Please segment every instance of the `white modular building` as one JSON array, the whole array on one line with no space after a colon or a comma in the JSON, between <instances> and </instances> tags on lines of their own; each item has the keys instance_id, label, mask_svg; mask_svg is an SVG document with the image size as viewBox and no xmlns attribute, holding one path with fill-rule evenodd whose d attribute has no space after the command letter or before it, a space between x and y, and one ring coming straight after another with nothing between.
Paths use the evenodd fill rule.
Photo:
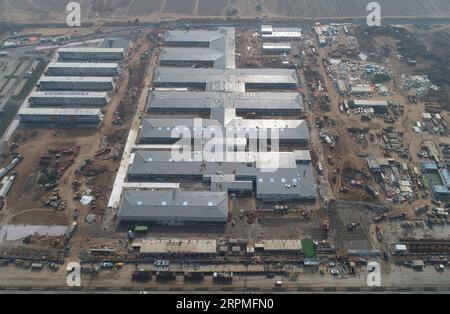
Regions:
<instances>
[{"instance_id":1,"label":"white modular building","mask_svg":"<svg viewBox=\"0 0 450 314\"><path fill-rule=\"evenodd\" d=\"M288 53L290 52L292 48L290 43L263 43L263 51L267 53Z\"/></svg>"},{"instance_id":2,"label":"white modular building","mask_svg":"<svg viewBox=\"0 0 450 314\"><path fill-rule=\"evenodd\" d=\"M261 28L261 36L263 40L274 40L272 41L281 40L298 40L302 39L302 32L301 28L290 28L274 27L271 25L262 25Z\"/></svg>"}]
</instances>

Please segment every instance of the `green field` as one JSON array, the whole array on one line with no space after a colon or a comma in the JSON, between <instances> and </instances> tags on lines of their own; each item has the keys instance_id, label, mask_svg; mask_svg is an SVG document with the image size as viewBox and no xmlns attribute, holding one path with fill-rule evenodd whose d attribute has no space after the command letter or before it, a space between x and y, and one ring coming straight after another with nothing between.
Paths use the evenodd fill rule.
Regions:
<instances>
[{"instance_id":1,"label":"green field","mask_svg":"<svg viewBox=\"0 0 450 314\"><path fill-rule=\"evenodd\" d=\"M302 245L302 249L307 259L315 259L316 257L316 252L313 240L309 239L305 239L301 241Z\"/></svg>"}]
</instances>

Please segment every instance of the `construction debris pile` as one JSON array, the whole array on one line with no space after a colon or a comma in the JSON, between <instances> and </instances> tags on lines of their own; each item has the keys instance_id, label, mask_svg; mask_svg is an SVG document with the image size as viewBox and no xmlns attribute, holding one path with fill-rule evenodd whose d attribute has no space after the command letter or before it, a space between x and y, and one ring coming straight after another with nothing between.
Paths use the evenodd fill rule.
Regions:
<instances>
[{"instance_id":1,"label":"construction debris pile","mask_svg":"<svg viewBox=\"0 0 450 314\"><path fill-rule=\"evenodd\" d=\"M64 211L67 209L67 201L62 200L61 196L60 196L58 188L55 188L52 192L46 199L43 204L47 207L54 208L52 209Z\"/></svg>"},{"instance_id":2,"label":"construction debris pile","mask_svg":"<svg viewBox=\"0 0 450 314\"><path fill-rule=\"evenodd\" d=\"M441 144L440 147L441 153L442 151L443 158L448 168L449 167L450 169L450 145L448 144Z\"/></svg>"},{"instance_id":3,"label":"construction debris pile","mask_svg":"<svg viewBox=\"0 0 450 314\"><path fill-rule=\"evenodd\" d=\"M103 156L102 159L105 160L111 159L113 160L117 160L119 159L123 149L123 146L119 143L115 143L117 144L113 145L108 141L108 137L107 136L103 136L100 143L95 155L95 157L98 157Z\"/></svg>"},{"instance_id":4,"label":"construction debris pile","mask_svg":"<svg viewBox=\"0 0 450 314\"><path fill-rule=\"evenodd\" d=\"M398 153L398 156L404 159L409 159L409 154L408 150L404 145L402 140L403 136L403 132L396 132L393 127L389 127L383 129L381 136L383 142L381 148L383 149L385 157L390 157L392 152Z\"/></svg>"},{"instance_id":5,"label":"construction debris pile","mask_svg":"<svg viewBox=\"0 0 450 314\"><path fill-rule=\"evenodd\" d=\"M320 23L316 23L316 25L314 29L320 45L323 46L330 44L336 43L338 38L339 33L339 29L340 28L335 25L320 25ZM347 30L346 33L348 32Z\"/></svg>"},{"instance_id":6,"label":"construction debris pile","mask_svg":"<svg viewBox=\"0 0 450 314\"><path fill-rule=\"evenodd\" d=\"M410 175L408 167L405 163L400 163L392 159L369 157L367 160L368 166L378 184L384 192L387 200L395 203L412 202L416 199L415 197L417 188Z\"/></svg>"},{"instance_id":7,"label":"construction debris pile","mask_svg":"<svg viewBox=\"0 0 450 314\"><path fill-rule=\"evenodd\" d=\"M403 88L407 91L414 92L418 97L427 95L429 91L438 91L439 89L440 88L432 83L427 75L412 75L408 76L406 75L402 75L403 84Z\"/></svg>"},{"instance_id":8,"label":"construction debris pile","mask_svg":"<svg viewBox=\"0 0 450 314\"><path fill-rule=\"evenodd\" d=\"M389 94L389 90L381 85L381 83L389 81L391 78L391 72L387 67L363 62L343 60L344 59L338 59L328 58L323 61L327 71L327 73L332 80L337 90L342 96L349 95L370 96L379 93L383 95Z\"/></svg>"},{"instance_id":9,"label":"construction debris pile","mask_svg":"<svg viewBox=\"0 0 450 314\"><path fill-rule=\"evenodd\" d=\"M58 180L62 177L65 172L74 162L76 156L78 156L81 146L76 146L76 147L67 149L67 148L48 149L48 154L40 156L38 160L39 167L38 184L46 190L50 190L57 186Z\"/></svg>"},{"instance_id":10,"label":"construction debris pile","mask_svg":"<svg viewBox=\"0 0 450 314\"><path fill-rule=\"evenodd\" d=\"M448 134L447 122L443 118L440 113L432 113L426 112L422 114L422 121L417 121L413 129L415 133L427 132L430 134L432 134L444 136Z\"/></svg>"}]
</instances>

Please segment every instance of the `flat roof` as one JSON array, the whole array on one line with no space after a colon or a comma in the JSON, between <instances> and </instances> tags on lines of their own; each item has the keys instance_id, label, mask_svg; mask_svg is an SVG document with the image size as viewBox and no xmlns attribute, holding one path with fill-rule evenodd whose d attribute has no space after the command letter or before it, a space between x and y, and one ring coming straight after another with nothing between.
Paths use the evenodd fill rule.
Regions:
<instances>
[{"instance_id":1,"label":"flat roof","mask_svg":"<svg viewBox=\"0 0 450 314\"><path fill-rule=\"evenodd\" d=\"M296 150L293 152L296 161L310 161L312 160L310 151L308 150Z\"/></svg>"},{"instance_id":2,"label":"flat roof","mask_svg":"<svg viewBox=\"0 0 450 314\"><path fill-rule=\"evenodd\" d=\"M245 84L271 84L275 85L280 84L298 85L298 80L296 71L291 69L204 69L182 68L160 67L156 71L154 81L155 85L166 84L185 85L196 84L210 84L210 88L217 91L218 89L223 90L235 91L237 89L241 91L245 91Z\"/></svg>"},{"instance_id":3,"label":"flat roof","mask_svg":"<svg viewBox=\"0 0 450 314\"><path fill-rule=\"evenodd\" d=\"M387 107L388 105L388 101L384 100L357 100L359 99L355 100L354 101L355 106L359 106L364 107L362 106L372 107L376 106Z\"/></svg>"},{"instance_id":4,"label":"flat roof","mask_svg":"<svg viewBox=\"0 0 450 314\"><path fill-rule=\"evenodd\" d=\"M194 45L199 44L205 45L209 48L164 47L161 53L160 60L164 62L172 61L199 62L205 61L214 62L214 68L227 68L231 69L235 68L235 28L222 27L215 31L192 30L184 31L171 31L167 32L165 38L166 44L181 44L185 45L192 44Z\"/></svg>"},{"instance_id":5,"label":"flat roof","mask_svg":"<svg viewBox=\"0 0 450 314\"><path fill-rule=\"evenodd\" d=\"M365 92L369 93L372 92L372 87L368 84L362 84L360 85L355 85L351 86L351 92Z\"/></svg>"},{"instance_id":6,"label":"flat roof","mask_svg":"<svg viewBox=\"0 0 450 314\"><path fill-rule=\"evenodd\" d=\"M220 132L226 137L245 137L249 138L258 137L260 132L267 132L267 136L273 135L276 130L280 140L294 140L309 141L309 133L308 126L305 120L271 120L267 119L263 120L245 119L234 118L228 124L224 126L219 121L208 119L144 119L139 136L140 139L149 138L162 138L166 139L173 138L180 139L184 131L188 130L192 138L202 138L206 136L204 131L211 132Z\"/></svg>"},{"instance_id":7,"label":"flat roof","mask_svg":"<svg viewBox=\"0 0 450 314\"><path fill-rule=\"evenodd\" d=\"M164 47L161 52L160 61L192 61L196 62L203 61L216 61L219 59L224 57L224 54L216 50L208 48L188 48L168 47Z\"/></svg>"},{"instance_id":8,"label":"flat roof","mask_svg":"<svg viewBox=\"0 0 450 314\"><path fill-rule=\"evenodd\" d=\"M200 63L208 62L213 63L214 68L222 68L226 67L226 55L216 50L211 49L207 48L176 48L170 47L168 48L163 48L161 52L160 59L161 64L165 63L182 62L188 62L193 64Z\"/></svg>"},{"instance_id":9,"label":"flat roof","mask_svg":"<svg viewBox=\"0 0 450 314\"><path fill-rule=\"evenodd\" d=\"M38 81L41 82L98 82L113 83L113 78L111 77L98 77L78 76L44 76Z\"/></svg>"},{"instance_id":10,"label":"flat roof","mask_svg":"<svg viewBox=\"0 0 450 314\"><path fill-rule=\"evenodd\" d=\"M48 67L51 68L112 68L114 69L119 67L118 63L71 63L57 62L53 62L55 63L50 63Z\"/></svg>"},{"instance_id":11,"label":"flat roof","mask_svg":"<svg viewBox=\"0 0 450 314\"><path fill-rule=\"evenodd\" d=\"M217 250L217 241L210 239L144 239L141 244L140 249L141 254L173 253L177 253L206 254L215 254Z\"/></svg>"},{"instance_id":12,"label":"flat roof","mask_svg":"<svg viewBox=\"0 0 450 314\"><path fill-rule=\"evenodd\" d=\"M54 98L57 97L64 97L73 98L71 97L80 98L104 98L108 97L108 93L106 92L99 92L69 91L35 91L31 93L30 97Z\"/></svg>"},{"instance_id":13,"label":"flat roof","mask_svg":"<svg viewBox=\"0 0 450 314\"><path fill-rule=\"evenodd\" d=\"M58 53L76 53L80 52L85 53L124 53L126 49L122 48L111 48L91 47L63 47L58 49Z\"/></svg>"},{"instance_id":14,"label":"flat roof","mask_svg":"<svg viewBox=\"0 0 450 314\"><path fill-rule=\"evenodd\" d=\"M101 48L122 48L126 50L129 48L130 41L126 39L118 37L118 38L112 37L114 38L106 38L100 43L98 47Z\"/></svg>"},{"instance_id":15,"label":"flat roof","mask_svg":"<svg viewBox=\"0 0 450 314\"><path fill-rule=\"evenodd\" d=\"M166 32L165 37L165 43L179 43L194 42L205 43L209 44L211 42L215 40L221 39L224 35L223 33L216 31L194 30L174 30Z\"/></svg>"},{"instance_id":16,"label":"flat roof","mask_svg":"<svg viewBox=\"0 0 450 314\"><path fill-rule=\"evenodd\" d=\"M301 251L302 249L302 245L301 240L281 240L277 239L275 240L264 240L259 244L262 244L264 248L265 251Z\"/></svg>"},{"instance_id":17,"label":"flat roof","mask_svg":"<svg viewBox=\"0 0 450 314\"><path fill-rule=\"evenodd\" d=\"M283 49L290 50L292 47L290 43L271 43L265 42L267 43L263 43L263 49Z\"/></svg>"},{"instance_id":18,"label":"flat roof","mask_svg":"<svg viewBox=\"0 0 450 314\"><path fill-rule=\"evenodd\" d=\"M433 170L437 171L439 169L437 163L429 161L421 161L421 165L422 169L427 170Z\"/></svg>"},{"instance_id":19,"label":"flat roof","mask_svg":"<svg viewBox=\"0 0 450 314\"><path fill-rule=\"evenodd\" d=\"M188 160L174 160L172 152L168 151L138 151L133 154L132 163L128 171L131 179L146 176L153 176L163 180L164 176L187 177L194 178L198 176L209 177L219 173L223 175L231 174L235 175L237 181L256 181L257 196L261 197L273 195L281 195L296 198L302 198L315 199L317 194L311 163L303 160L299 164L295 160L296 152L238 153L232 155L236 158L230 160L226 155L214 156L215 160L205 161L201 154L193 152Z\"/></svg>"},{"instance_id":20,"label":"flat roof","mask_svg":"<svg viewBox=\"0 0 450 314\"><path fill-rule=\"evenodd\" d=\"M262 172L258 174L256 183L257 197L260 198L266 198L270 199L275 196L279 196L297 199L308 199L312 200L317 198L316 186L312 167L310 163L306 164L297 164L296 168L288 169L273 169L273 172Z\"/></svg>"},{"instance_id":21,"label":"flat roof","mask_svg":"<svg viewBox=\"0 0 450 314\"><path fill-rule=\"evenodd\" d=\"M263 39L270 38L284 38L288 39L293 38L300 39L302 36L302 30L301 28L289 27L291 28L285 27L273 27L269 25L262 25L261 30L262 34L261 35Z\"/></svg>"},{"instance_id":22,"label":"flat roof","mask_svg":"<svg viewBox=\"0 0 450 314\"><path fill-rule=\"evenodd\" d=\"M95 109L73 108L21 108L19 111L19 115L65 115L88 116L96 116L101 115L101 109Z\"/></svg>"},{"instance_id":23,"label":"flat roof","mask_svg":"<svg viewBox=\"0 0 450 314\"><path fill-rule=\"evenodd\" d=\"M171 190L169 191L132 191L130 190L125 192L118 214L119 220L136 219L151 220L166 219L213 220L226 220L228 216L228 194L224 192L190 191Z\"/></svg>"},{"instance_id":24,"label":"flat roof","mask_svg":"<svg viewBox=\"0 0 450 314\"><path fill-rule=\"evenodd\" d=\"M261 31L264 32L272 32L273 28L272 25L261 25Z\"/></svg>"},{"instance_id":25,"label":"flat roof","mask_svg":"<svg viewBox=\"0 0 450 314\"><path fill-rule=\"evenodd\" d=\"M274 109L287 110L293 110L304 111L304 106L301 94L297 93L282 92L278 93L270 92L251 92L239 93L233 92L229 93L217 92L208 92L152 91L149 98L148 109L198 109L227 108L241 110L250 110L256 112Z\"/></svg>"}]
</instances>

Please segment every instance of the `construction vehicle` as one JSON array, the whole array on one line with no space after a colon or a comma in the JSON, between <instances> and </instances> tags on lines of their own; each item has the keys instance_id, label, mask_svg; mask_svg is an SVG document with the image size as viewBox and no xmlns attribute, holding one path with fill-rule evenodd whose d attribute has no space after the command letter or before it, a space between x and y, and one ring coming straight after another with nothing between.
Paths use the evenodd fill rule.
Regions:
<instances>
[{"instance_id":1,"label":"construction vehicle","mask_svg":"<svg viewBox=\"0 0 450 314\"><path fill-rule=\"evenodd\" d=\"M114 268L114 263L110 262L105 262L101 263L100 267L103 269L110 269Z\"/></svg>"},{"instance_id":2,"label":"construction vehicle","mask_svg":"<svg viewBox=\"0 0 450 314\"><path fill-rule=\"evenodd\" d=\"M375 228L377 240L380 242L382 242L382 235L381 230L379 226L376 226L376 230Z\"/></svg>"},{"instance_id":3,"label":"construction vehicle","mask_svg":"<svg viewBox=\"0 0 450 314\"><path fill-rule=\"evenodd\" d=\"M360 225L359 222L353 222L347 225L347 229L350 231L352 231L358 227Z\"/></svg>"},{"instance_id":4,"label":"construction vehicle","mask_svg":"<svg viewBox=\"0 0 450 314\"><path fill-rule=\"evenodd\" d=\"M441 272L445 270L445 265L441 264L435 266L436 271L437 271Z\"/></svg>"},{"instance_id":5,"label":"construction vehicle","mask_svg":"<svg viewBox=\"0 0 450 314\"><path fill-rule=\"evenodd\" d=\"M400 213L402 214L396 214L389 216L389 220L392 221L398 221L405 220L407 216L406 215L405 213Z\"/></svg>"},{"instance_id":6,"label":"construction vehicle","mask_svg":"<svg viewBox=\"0 0 450 314\"><path fill-rule=\"evenodd\" d=\"M274 289L278 291L284 290L283 289L283 282L280 280L276 281L275 284Z\"/></svg>"},{"instance_id":7,"label":"construction vehicle","mask_svg":"<svg viewBox=\"0 0 450 314\"><path fill-rule=\"evenodd\" d=\"M382 215L374 217L373 220L376 223L380 223L387 220L388 216L386 214L382 214Z\"/></svg>"},{"instance_id":8,"label":"construction vehicle","mask_svg":"<svg viewBox=\"0 0 450 314\"><path fill-rule=\"evenodd\" d=\"M39 271L43 269L43 264L39 263L32 263L31 265L31 269L35 271Z\"/></svg>"},{"instance_id":9,"label":"construction vehicle","mask_svg":"<svg viewBox=\"0 0 450 314\"><path fill-rule=\"evenodd\" d=\"M349 188L347 187L342 187L340 191L340 192L345 194L350 192Z\"/></svg>"},{"instance_id":10,"label":"construction vehicle","mask_svg":"<svg viewBox=\"0 0 450 314\"><path fill-rule=\"evenodd\" d=\"M59 265L53 262L52 262L48 264L48 269L52 272L57 272L59 269Z\"/></svg>"},{"instance_id":11,"label":"construction vehicle","mask_svg":"<svg viewBox=\"0 0 450 314\"><path fill-rule=\"evenodd\" d=\"M366 184L365 187L366 192L371 196L376 198L377 196L378 198L379 194L372 186Z\"/></svg>"}]
</instances>

